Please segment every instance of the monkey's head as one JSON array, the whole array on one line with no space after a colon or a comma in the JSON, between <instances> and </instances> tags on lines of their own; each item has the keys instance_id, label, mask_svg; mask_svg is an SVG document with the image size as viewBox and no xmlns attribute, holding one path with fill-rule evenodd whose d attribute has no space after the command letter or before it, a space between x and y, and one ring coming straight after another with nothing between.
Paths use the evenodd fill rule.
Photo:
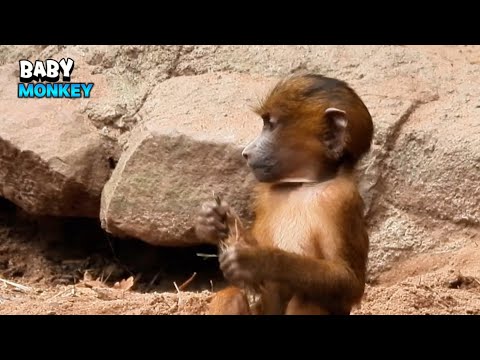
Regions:
<instances>
[{"instance_id":1,"label":"monkey's head","mask_svg":"<svg viewBox=\"0 0 480 360\"><path fill-rule=\"evenodd\" d=\"M373 135L373 122L368 110L357 94L343 81L318 75L307 74L291 76L279 82L255 111L263 121L263 127L260 135L243 150L242 154L259 182L315 182L332 175L343 165L354 166L363 155L369 151Z\"/></svg>"}]
</instances>

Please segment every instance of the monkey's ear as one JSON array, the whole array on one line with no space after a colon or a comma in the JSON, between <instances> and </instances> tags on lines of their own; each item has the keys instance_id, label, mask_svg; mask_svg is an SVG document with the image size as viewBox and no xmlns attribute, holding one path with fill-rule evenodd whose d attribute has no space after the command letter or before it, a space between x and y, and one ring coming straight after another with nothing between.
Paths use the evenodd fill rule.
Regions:
<instances>
[{"instance_id":1,"label":"monkey's ear","mask_svg":"<svg viewBox=\"0 0 480 360\"><path fill-rule=\"evenodd\" d=\"M345 111L335 108L327 108L324 115L327 123L328 129L327 134L325 138L325 144L334 159L338 159L342 154L345 147L346 129L348 122Z\"/></svg>"}]
</instances>

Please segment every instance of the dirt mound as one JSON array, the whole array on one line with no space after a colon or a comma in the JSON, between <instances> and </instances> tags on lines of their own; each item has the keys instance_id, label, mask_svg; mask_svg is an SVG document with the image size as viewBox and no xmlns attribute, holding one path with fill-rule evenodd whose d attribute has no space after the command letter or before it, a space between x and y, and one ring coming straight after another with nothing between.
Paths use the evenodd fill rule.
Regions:
<instances>
[{"instance_id":1,"label":"dirt mound","mask_svg":"<svg viewBox=\"0 0 480 360\"><path fill-rule=\"evenodd\" d=\"M211 292L225 285L214 259L201 257L196 254L214 254L215 249L208 247L181 249L158 249L137 240L120 240L110 238L104 233L99 224L91 219L61 219L32 217L24 213L6 200L0 200L0 314L180 314L203 313ZM186 290L177 294L177 288Z\"/></svg>"},{"instance_id":2,"label":"dirt mound","mask_svg":"<svg viewBox=\"0 0 480 360\"><path fill-rule=\"evenodd\" d=\"M360 314L480 314L480 264L478 260L480 256L480 247L474 243L458 251L431 255L420 255L396 265L394 270L384 273L380 277L377 285L368 287L361 308L354 312Z\"/></svg>"},{"instance_id":3,"label":"dirt mound","mask_svg":"<svg viewBox=\"0 0 480 360\"><path fill-rule=\"evenodd\" d=\"M34 315L38 314L49 315L116 315L120 314L127 315L203 315L206 311L211 294L207 291L196 293L190 292L168 293L150 293L144 294L136 292L128 292L106 288L87 288L79 286L59 286L45 289L40 288L30 289L21 294L14 290L0 290L0 314L19 314Z\"/></svg>"},{"instance_id":4,"label":"dirt mound","mask_svg":"<svg viewBox=\"0 0 480 360\"><path fill-rule=\"evenodd\" d=\"M206 310L212 294L209 290L200 290L192 292L172 290L146 291L128 287L124 290L120 285L78 281L75 285L58 285L58 278L50 277L50 282L45 274L51 274L47 260L37 256L33 247L24 246L18 248L29 260L28 271L23 271L23 276L19 276L21 270L17 266L13 272L0 270L1 276L16 279L18 283L0 285L0 314L139 314L143 315L174 314L204 314ZM353 313L358 315L383 314L480 314L480 267L477 260L480 256L480 251L476 246L458 252L453 259L449 259L451 254L437 257L433 259L422 256L407 263L398 265L394 274L385 274L383 279L374 285L369 285L360 308L354 309ZM25 259L15 258L10 262L25 266ZM182 286L183 280L178 282L177 287ZM0 253L4 254L4 248L0 248ZM433 271L427 269L439 269Z\"/></svg>"}]
</instances>

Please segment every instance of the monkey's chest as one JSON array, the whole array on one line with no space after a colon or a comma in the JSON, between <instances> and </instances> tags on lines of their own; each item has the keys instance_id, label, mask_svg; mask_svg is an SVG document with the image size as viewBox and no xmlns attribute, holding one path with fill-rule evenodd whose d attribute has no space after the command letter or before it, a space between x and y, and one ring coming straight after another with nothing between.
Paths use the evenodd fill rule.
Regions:
<instances>
[{"instance_id":1,"label":"monkey's chest","mask_svg":"<svg viewBox=\"0 0 480 360\"><path fill-rule=\"evenodd\" d=\"M276 247L289 252L300 254L316 254L315 243L313 239L317 236L315 231L316 227L315 224L318 220L308 214L301 212L286 214L279 209L272 213L261 226L254 228L254 234L256 238L262 245Z\"/></svg>"}]
</instances>

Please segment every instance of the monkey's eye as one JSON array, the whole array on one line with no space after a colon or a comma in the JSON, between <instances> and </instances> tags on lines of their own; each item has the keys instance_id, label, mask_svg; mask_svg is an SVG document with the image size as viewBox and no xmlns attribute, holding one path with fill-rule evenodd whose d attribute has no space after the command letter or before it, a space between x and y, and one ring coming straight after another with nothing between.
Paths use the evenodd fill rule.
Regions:
<instances>
[{"instance_id":1,"label":"monkey's eye","mask_svg":"<svg viewBox=\"0 0 480 360\"><path fill-rule=\"evenodd\" d=\"M276 123L275 119L273 119L268 113L263 115L262 114L262 118L264 123L264 129L267 129L272 130L274 126Z\"/></svg>"}]
</instances>

